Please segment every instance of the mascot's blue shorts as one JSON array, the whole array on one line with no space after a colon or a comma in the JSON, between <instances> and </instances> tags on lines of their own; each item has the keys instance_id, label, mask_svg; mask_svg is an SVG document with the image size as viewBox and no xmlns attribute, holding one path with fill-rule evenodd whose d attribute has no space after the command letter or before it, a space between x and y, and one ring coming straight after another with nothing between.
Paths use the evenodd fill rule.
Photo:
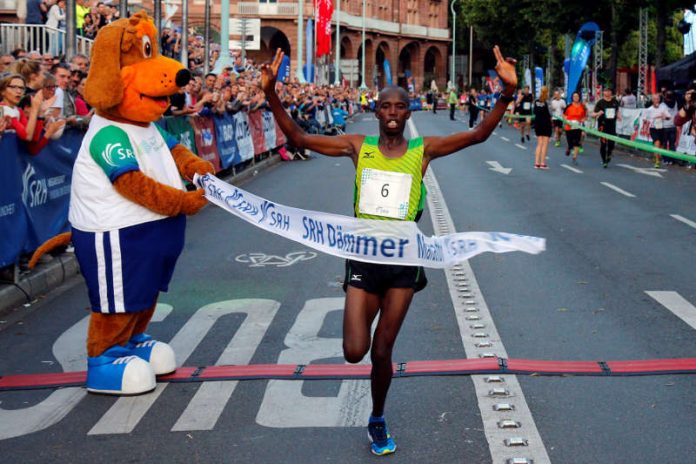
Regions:
<instances>
[{"instance_id":1,"label":"mascot's blue shorts","mask_svg":"<svg viewBox=\"0 0 696 464\"><path fill-rule=\"evenodd\" d=\"M93 312L110 313L132 313L146 310L154 304L160 291L167 291L177 259L183 249L186 223L185 216L181 215L175 217L167 218L106 232L86 232L73 228L72 238L77 259L86 282L91 305Z\"/></svg>"}]
</instances>

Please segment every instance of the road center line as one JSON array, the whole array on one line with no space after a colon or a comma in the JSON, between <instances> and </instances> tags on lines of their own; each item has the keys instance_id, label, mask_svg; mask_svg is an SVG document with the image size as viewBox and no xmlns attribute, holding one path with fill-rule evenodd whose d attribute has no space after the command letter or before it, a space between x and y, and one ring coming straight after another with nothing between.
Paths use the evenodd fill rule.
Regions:
<instances>
[{"instance_id":1,"label":"road center line","mask_svg":"<svg viewBox=\"0 0 696 464\"><path fill-rule=\"evenodd\" d=\"M672 291L646 291L645 293L669 310L689 325L691 328L696 329L696 308L688 301L683 298L679 293Z\"/></svg>"},{"instance_id":2,"label":"road center line","mask_svg":"<svg viewBox=\"0 0 696 464\"><path fill-rule=\"evenodd\" d=\"M583 171L581 170L566 164L561 164L561 166L575 173L579 174L583 174Z\"/></svg>"},{"instance_id":3,"label":"road center line","mask_svg":"<svg viewBox=\"0 0 696 464\"><path fill-rule=\"evenodd\" d=\"M696 222L694 222L680 215L675 214L671 214L670 216L675 219L691 227L696 229Z\"/></svg>"},{"instance_id":4,"label":"road center line","mask_svg":"<svg viewBox=\"0 0 696 464\"><path fill-rule=\"evenodd\" d=\"M505 463L517 459L538 464L550 464L550 459L538 431L516 376L512 375L500 376L472 376L485 433L493 463ZM466 261L444 271L448 286L465 352L468 358L479 358L491 356L508 357L470 265ZM435 233L440 235L455 232L455 227L432 169L429 169L424 178L428 191L428 206ZM513 420L520 424L519 428L509 429L498 426L501 420ZM418 133L414 123L410 118L408 122L412 137L417 137ZM518 436L525 439L526 446L510 446ZM502 387L506 395L502 398L493 393L493 387ZM492 383L491 377L495 377L499 382ZM512 409L508 410L506 404L512 405Z\"/></svg>"},{"instance_id":5,"label":"road center line","mask_svg":"<svg viewBox=\"0 0 696 464\"><path fill-rule=\"evenodd\" d=\"M516 143L515 146L521 149L526 150L527 150L527 146L526 148L525 146L518 143Z\"/></svg>"},{"instance_id":6,"label":"road center line","mask_svg":"<svg viewBox=\"0 0 696 464\"><path fill-rule=\"evenodd\" d=\"M506 137L502 136L501 135L501 139L506 142L510 142L510 139Z\"/></svg>"},{"instance_id":7,"label":"road center line","mask_svg":"<svg viewBox=\"0 0 696 464\"><path fill-rule=\"evenodd\" d=\"M612 184L605 182L601 182L601 184L625 196L631 198L635 198L635 195L632 194Z\"/></svg>"}]
</instances>

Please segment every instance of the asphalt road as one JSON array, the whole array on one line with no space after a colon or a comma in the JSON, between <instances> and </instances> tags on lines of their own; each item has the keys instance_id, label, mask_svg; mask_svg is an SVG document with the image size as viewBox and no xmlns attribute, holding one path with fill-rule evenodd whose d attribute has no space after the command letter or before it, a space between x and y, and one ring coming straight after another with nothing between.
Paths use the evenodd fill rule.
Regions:
<instances>
[{"instance_id":1,"label":"asphalt road","mask_svg":"<svg viewBox=\"0 0 696 464\"><path fill-rule=\"evenodd\" d=\"M503 127L482 144L433 163L432 167L456 231L503 231L546 237L548 251L535 256L518 253L478 256L469 263L509 358L576 360L607 360L691 357L696 351L694 326L696 295L692 283L696 213L694 173L678 168L655 172L646 160L617 154L609 169L602 169L596 147L588 144L577 166L571 166L562 148L550 148L549 171L533 170L533 142L521 144L514 129ZM255 381L160 385L154 393L132 399L87 395L80 388L0 393L0 455L9 462L210 462L259 463L372 462L364 427L369 411L368 381ZM343 262L255 228L211 205L188 222L187 242L168 294L161 295L160 321L151 323L152 335L173 342L183 365L340 362ZM541 442L536 443L553 463L694 463L694 375L667 375L638 377L569 377L517 376L521 392ZM531 455L525 447L507 449L489 433L472 378L450 376L395 379L387 403L387 418L399 448L396 455L381 459L406 463L504 462L503 456ZM33 306L22 319L0 325L0 372L10 374L83 370L84 320L88 303L84 286L78 278ZM280 203L320 211L351 215L353 168L349 160L314 156L310 161L279 164L248 181L243 188ZM445 272L429 270L429 286L415 298L395 349L395 361L450 359L467 357ZM464 129L464 122L450 122L445 114L414 114L415 127L421 135L442 135ZM349 132L374 133L378 127L370 114L349 125ZM430 218L424 214L420 229L433 234ZM507 174L491 168L490 160L512 170Z\"/></svg>"}]
</instances>

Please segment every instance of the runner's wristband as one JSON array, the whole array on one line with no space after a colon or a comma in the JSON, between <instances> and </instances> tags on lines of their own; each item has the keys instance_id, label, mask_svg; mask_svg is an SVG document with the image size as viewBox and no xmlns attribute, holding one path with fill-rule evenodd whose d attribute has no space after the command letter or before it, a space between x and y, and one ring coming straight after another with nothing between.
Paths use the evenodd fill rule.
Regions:
<instances>
[{"instance_id":1,"label":"runner's wristband","mask_svg":"<svg viewBox=\"0 0 696 464\"><path fill-rule=\"evenodd\" d=\"M514 96L506 96L502 94L501 94L499 98L499 101L501 101L504 103L508 104L514 100L515 99Z\"/></svg>"}]
</instances>

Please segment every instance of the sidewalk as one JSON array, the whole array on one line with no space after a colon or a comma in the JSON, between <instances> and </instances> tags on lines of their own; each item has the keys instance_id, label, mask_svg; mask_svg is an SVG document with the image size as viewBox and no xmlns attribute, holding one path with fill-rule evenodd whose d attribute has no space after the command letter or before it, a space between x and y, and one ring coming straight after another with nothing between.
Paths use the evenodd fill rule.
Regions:
<instances>
[{"instance_id":1,"label":"sidewalk","mask_svg":"<svg viewBox=\"0 0 696 464\"><path fill-rule=\"evenodd\" d=\"M37 265L34 270L26 272L20 275L19 281L15 284L0 283L0 317L4 317L16 308L22 305L29 306L51 291L57 288L79 274L79 266L73 252L67 252L54 257L49 263ZM225 176L224 180L237 183L241 183L258 174L260 170L269 168L281 161L279 154L272 154L261 161L249 166L238 174ZM74 279L76 284L81 280Z\"/></svg>"}]
</instances>

